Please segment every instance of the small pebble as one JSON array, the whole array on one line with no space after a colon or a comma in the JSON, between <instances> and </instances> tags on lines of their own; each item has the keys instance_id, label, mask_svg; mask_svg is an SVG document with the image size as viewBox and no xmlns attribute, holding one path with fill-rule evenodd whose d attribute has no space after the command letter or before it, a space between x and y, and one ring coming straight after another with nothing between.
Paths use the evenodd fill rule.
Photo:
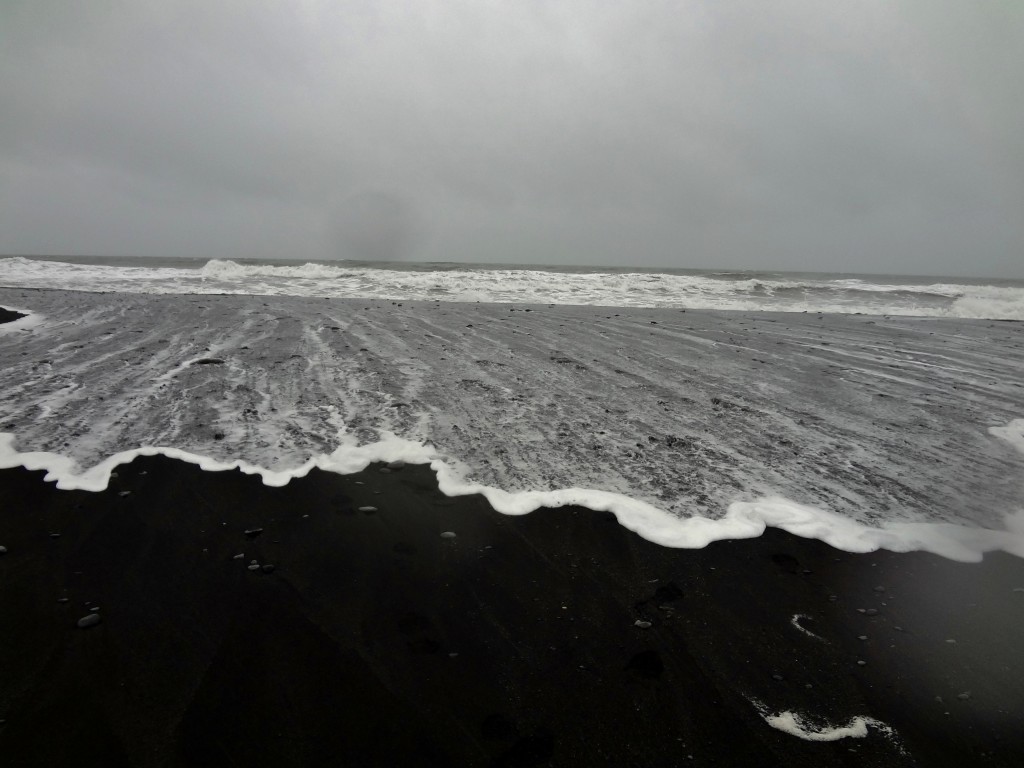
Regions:
<instances>
[{"instance_id":1,"label":"small pebble","mask_svg":"<svg viewBox=\"0 0 1024 768\"><path fill-rule=\"evenodd\" d=\"M232 560L239 560L244 559L244 553L240 553L235 555L232 557Z\"/></svg>"},{"instance_id":2,"label":"small pebble","mask_svg":"<svg viewBox=\"0 0 1024 768\"><path fill-rule=\"evenodd\" d=\"M868 637L864 635L860 635L862 636L858 636L858 640L865 641L869 638Z\"/></svg>"},{"instance_id":3,"label":"small pebble","mask_svg":"<svg viewBox=\"0 0 1024 768\"><path fill-rule=\"evenodd\" d=\"M274 564L264 564L261 569L263 573L269 574L274 572L275 568Z\"/></svg>"},{"instance_id":4,"label":"small pebble","mask_svg":"<svg viewBox=\"0 0 1024 768\"><path fill-rule=\"evenodd\" d=\"M244 531L244 535L250 538L254 538L258 536L263 532L263 528L254 528L252 529L248 529Z\"/></svg>"},{"instance_id":5,"label":"small pebble","mask_svg":"<svg viewBox=\"0 0 1024 768\"><path fill-rule=\"evenodd\" d=\"M960 700L965 701L970 700L971 696L970 692L965 692L958 694L957 698Z\"/></svg>"},{"instance_id":6,"label":"small pebble","mask_svg":"<svg viewBox=\"0 0 1024 768\"><path fill-rule=\"evenodd\" d=\"M858 666L864 666L868 663L867 662L862 660L858 660L857 663Z\"/></svg>"},{"instance_id":7,"label":"small pebble","mask_svg":"<svg viewBox=\"0 0 1024 768\"><path fill-rule=\"evenodd\" d=\"M391 473L392 470L387 467L381 467L379 470L380 473L386 474Z\"/></svg>"},{"instance_id":8,"label":"small pebble","mask_svg":"<svg viewBox=\"0 0 1024 768\"><path fill-rule=\"evenodd\" d=\"M369 513L377 512L377 508L373 506L362 506L358 508L358 512Z\"/></svg>"},{"instance_id":9,"label":"small pebble","mask_svg":"<svg viewBox=\"0 0 1024 768\"><path fill-rule=\"evenodd\" d=\"M62 597L57 599L58 604L59 603L66 603L70 602L68 597Z\"/></svg>"},{"instance_id":10,"label":"small pebble","mask_svg":"<svg viewBox=\"0 0 1024 768\"><path fill-rule=\"evenodd\" d=\"M406 466L406 462L402 460L396 460L388 463L387 467L392 470L400 470Z\"/></svg>"},{"instance_id":11,"label":"small pebble","mask_svg":"<svg viewBox=\"0 0 1024 768\"><path fill-rule=\"evenodd\" d=\"M61 533L53 533L49 534L50 538L56 539L61 537Z\"/></svg>"},{"instance_id":12,"label":"small pebble","mask_svg":"<svg viewBox=\"0 0 1024 768\"><path fill-rule=\"evenodd\" d=\"M89 628L97 625L102 621L98 613L92 613L77 620L77 628Z\"/></svg>"},{"instance_id":13,"label":"small pebble","mask_svg":"<svg viewBox=\"0 0 1024 768\"><path fill-rule=\"evenodd\" d=\"M778 674L773 674L771 679L778 681L783 681L783 676Z\"/></svg>"},{"instance_id":14,"label":"small pebble","mask_svg":"<svg viewBox=\"0 0 1024 768\"><path fill-rule=\"evenodd\" d=\"M641 620L637 620L633 623L635 627L643 629L649 629L652 625L650 621Z\"/></svg>"},{"instance_id":15,"label":"small pebble","mask_svg":"<svg viewBox=\"0 0 1024 768\"><path fill-rule=\"evenodd\" d=\"M873 590L877 593L883 593L886 591L885 587L881 586L876 586Z\"/></svg>"},{"instance_id":16,"label":"small pebble","mask_svg":"<svg viewBox=\"0 0 1024 768\"><path fill-rule=\"evenodd\" d=\"M258 564L254 563L247 566L247 569L254 572L258 570L260 570L260 566Z\"/></svg>"},{"instance_id":17,"label":"small pebble","mask_svg":"<svg viewBox=\"0 0 1024 768\"><path fill-rule=\"evenodd\" d=\"M131 491L129 491L125 490L118 493L119 498L120 497L125 497L131 494Z\"/></svg>"},{"instance_id":18,"label":"small pebble","mask_svg":"<svg viewBox=\"0 0 1024 768\"><path fill-rule=\"evenodd\" d=\"M870 616L874 616L878 614L878 610L873 608L865 610L865 615Z\"/></svg>"},{"instance_id":19,"label":"small pebble","mask_svg":"<svg viewBox=\"0 0 1024 768\"><path fill-rule=\"evenodd\" d=\"M948 644L956 644L957 641L954 639L947 639L946 642Z\"/></svg>"},{"instance_id":20,"label":"small pebble","mask_svg":"<svg viewBox=\"0 0 1024 768\"><path fill-rule=\"evenodd\" d=\"M456 534L451 531L445 531L440 534L440 537L446 539L452 539L456 538Z\"/></svg>"}]
</instances>

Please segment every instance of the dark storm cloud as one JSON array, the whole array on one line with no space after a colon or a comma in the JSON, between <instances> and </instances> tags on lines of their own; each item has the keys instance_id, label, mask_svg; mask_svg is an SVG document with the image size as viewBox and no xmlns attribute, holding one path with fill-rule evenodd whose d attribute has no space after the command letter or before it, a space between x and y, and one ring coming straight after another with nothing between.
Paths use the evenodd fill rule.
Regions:
<instances>
[{"instance_id":1,"label":"dark storm cloud","mask_svg":"<svg viewBox=\"0 0 1024 768\"><path fill-rule=\"evenodd\" d=\"M1024 275L1024 150L1024 16L1016 3L895 2L596 2L162 2L5 3L0 13L0 252L460 260Z\"/></svg>"}]
</instances>

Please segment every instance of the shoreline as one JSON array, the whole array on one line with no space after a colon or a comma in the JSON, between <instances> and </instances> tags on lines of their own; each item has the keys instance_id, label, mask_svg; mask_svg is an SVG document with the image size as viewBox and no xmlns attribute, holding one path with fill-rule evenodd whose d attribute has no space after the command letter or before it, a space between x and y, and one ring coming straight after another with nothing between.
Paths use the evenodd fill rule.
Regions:
<instances>
[{"instance_id":1,"label":"shoreline","mask_svg":"<svg viewBox=\"0 0 1024 768\"><path fill-rule=\"evenodd\" d=\"M608 514L568 506L511 518L497 513L479 496L445 497L426 466L387 471L380 464L346 477L318 470L275 489L237 471L212 473L162 456L122 464L106 492L62 491L23 468L0 471L0 612L18 618L0 640L0 742L9 765L89 763L149 765L268 761L289 765L595 765L700 764L825 765L1015 765L1024 746L1017 724L1024 707L1024 675L1018 652L1024 633L1024 560L997 552L969 565L922 553L853 555L773 529L754 539L718 542L698 550L663 549L624 529ZM893 727L898 744L869 724L866 737L812 743L771 727L755 706L774 714L799 712L837 729L860 716ZM74 624L97 605L103 621L88 630ZM251 558L274 570L249 572Z\"/></svg>"}]
</instances>

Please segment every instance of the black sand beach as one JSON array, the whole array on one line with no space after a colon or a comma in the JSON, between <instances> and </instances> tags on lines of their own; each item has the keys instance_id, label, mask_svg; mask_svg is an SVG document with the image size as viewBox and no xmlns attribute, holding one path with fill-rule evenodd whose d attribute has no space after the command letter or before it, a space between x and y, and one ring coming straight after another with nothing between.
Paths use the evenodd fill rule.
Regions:
<instances>
[{"instance_id":1,"label":"black sand beach","mask_svg":"<svg viewBox=\"0 0 1024 768\"><path fill-rule=\"evenodd\" d=\"M1019 765L1024 749L1024 664L1024 561L1000 553L968 565L921 553L853 555L773 530L756 539L714 544L703 550L673 550L651 544L619 526L610 515L569 507L512 518L494 513L480 497L446 498L425 466L385 471L378 465L350 477L317 471L278 489L238 472L212 473L162 457L135 459L100 493L58 491L35 471L0 471L0 616L0 752L5 766L104 765L472 766L869 765ZM814 744L770 727L750 702L820 717L833 727L867 715L895 728L896 742L872 728L866 738ZM75 625L96 607L102 623L82 630Z\"/></svg>"}]
</instances>

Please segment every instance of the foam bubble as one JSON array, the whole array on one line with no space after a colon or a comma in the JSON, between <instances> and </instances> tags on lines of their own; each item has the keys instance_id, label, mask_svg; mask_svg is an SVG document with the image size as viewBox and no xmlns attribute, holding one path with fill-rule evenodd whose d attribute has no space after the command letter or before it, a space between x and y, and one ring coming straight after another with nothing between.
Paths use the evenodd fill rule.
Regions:
<instances>
[{"instance_id":1,"label":"foam bubble","mask_svg":"<svg viewBox=\"0 0 1024 768\"><path fill-rule=\"evenodd\" d=\"M260 477L267 486L285 486L291 479L307 475L314 468L346 475L359 472L374 462L402 461L408 464L429 464L437 477L439 489L448 496L482 494L496 511L508 515L524 515L544 507L580 506L596 511L612 512L621 525L653 543L672 548L699 549L715 541L758 537L770 526L798 536L818 539L838 549L858 554L883 549L899 552L923 550L962 562L978 562L986 552L1002 550L1024 558L1024 526L1011 526L1001 531L932 523L891 523L877 529L822 509L799 504L778 496L732 503L723 518L713 519L697 516L681 518L645 502L617 493L583 488L514 492L466 481L458 464L445 460L433 446L382 432L378 442L359 445L353 437L342 435L337 448L329 454L315 456L288 470L273 470L240 460L222 461L173 447L145 446L117 453L83 470L73 459L51 452L20 452L15 448L13 433L0 433L0 468L22 467L46 472L44 479L65 490L102 491L108 486L111 472L139 456L161 455L194 464L206 471L237 470Z\"/></svg>"}]
</instances>

